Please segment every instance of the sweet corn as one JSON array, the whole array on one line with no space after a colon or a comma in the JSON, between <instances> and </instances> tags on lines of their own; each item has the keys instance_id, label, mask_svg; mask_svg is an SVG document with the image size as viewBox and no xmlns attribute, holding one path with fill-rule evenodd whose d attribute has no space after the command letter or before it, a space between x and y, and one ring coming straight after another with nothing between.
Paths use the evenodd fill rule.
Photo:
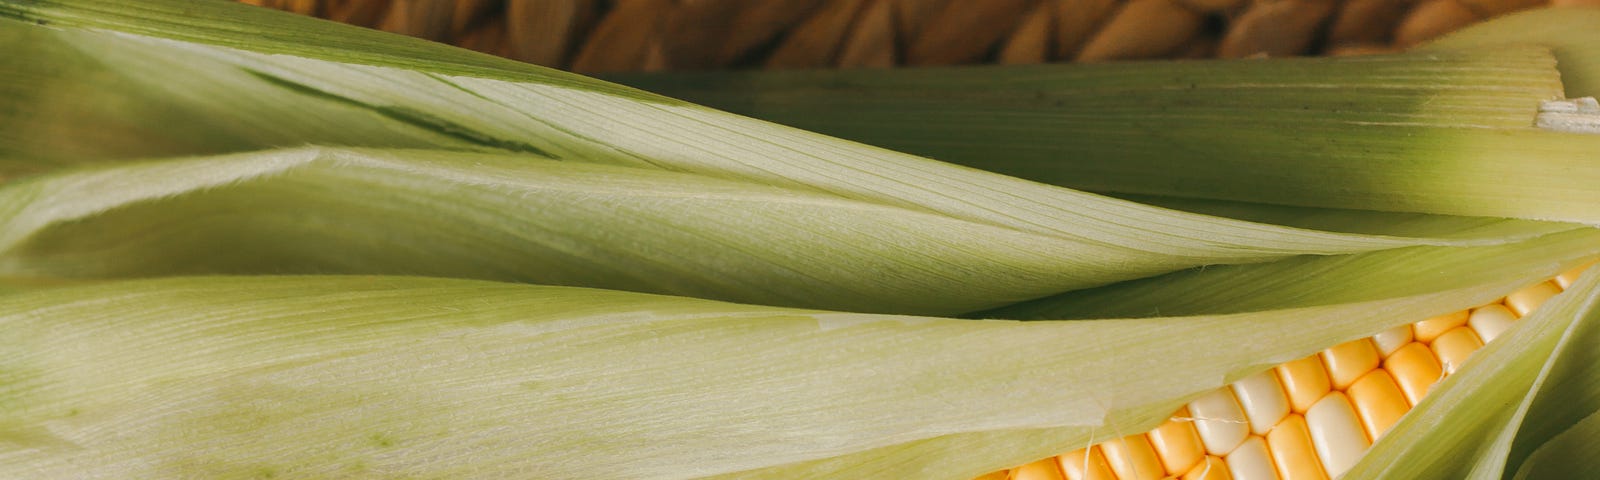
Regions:
<instances>
[{"instance_id":1,"label":"sweet corn","mask_svg":"<svg viewBox=\"0 0 1600 480\"><path fill-rule=\"evenodd\" d=\"M1168 478L1199 479L1258 479L1279 480L1336 478L1357 463L1368 448L1423 398L1434 383L1455 372L1472 353L1572 284L1592 263L1572 269L1553 279L1519 289L1496 302L1386 330L1371 337L1340 344L1313 355L1284 364L1203 395L1173 414L1169 420L1150 432L1112 440L1008 470L994 472L979 478L1016 480L1058 478L1135 480Z\"/></svg>"}]
</instances>

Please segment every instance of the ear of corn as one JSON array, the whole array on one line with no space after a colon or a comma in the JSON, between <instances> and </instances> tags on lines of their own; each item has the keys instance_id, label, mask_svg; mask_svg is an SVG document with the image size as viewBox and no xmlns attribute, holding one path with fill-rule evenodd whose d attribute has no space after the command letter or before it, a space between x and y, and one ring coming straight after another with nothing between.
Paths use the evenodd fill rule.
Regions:
<instances>
[{"instance_id":1,"label":"ear of corn","mask_svg":"<svg viewBox=\"0 0 1600 480\"><path fill-rule=\"evenodd\" d=\"M1126 439L1072 464L1139 471L1137 436L1186 404L1208 416L1202 397L1232 382L1256 383L1274 366L1405 323L1477 305L1596 257L1595 228L1533 221L1240 206L1242 221L1175 211L995 175L759 122L580 77L220 2L0 1L0 41L35 46L1 60L0 176L0 278L19 287L0 302L0 478L334 477L968 478L1089 445ZM1600 281L1592 274L1474 354L1359 460L1340 456L1351 477L1453 478L1553 471L1587 439L1597 386L1580 345L1592 343ZM1426 72L1436 82L1317 98L1321 109L1360 99L1383 119L1423 122L1422 149L1460 138L1468 149L1500 136L1561 139L1545 165L1571 166L1570 178L1587 179L1583 137L1515 130L1534 113L1523 101L1559 90L1548 53L1535 48L1391 58L1395 81ZM1059 302L1098 306L1146 296L1117 310L1083 308L1094 321L981 321L799 310L610 291L417 277L194 277L102 283L107 277L284 272L402 273L599 286L811 307L948 314L1104 284ZM1511 149L1497 146L1464 161L1435 150L1347 186L1430 192L1435 179L1483 179L1473 162ZM1503 204L1521 217L1584 220L1587 211L1562 195L1505 197L1487 189L1462 196L1470 214ZM1311 68L1319 80L1361 79L1357 62L1173 66L1189 73ZM1284 295L1227 305L1242 295L1201 298L1249 280L1283 290ZM1404 137L1412 126L1384 124L1361 130L1375 147ZM1410 275L1350 285L1391 263L1415 270ZM1364 144L1334 144L1311 152L1361 156ZM1329 380L1361 392L1361 376L1336 372ZM1135 281L1140 277L1216 264L1240 264ZM1252 104L1246 113L1281 114L1272 104ZM1511 185L1541 179L1537 174L1499 177ZM1260 458L1273 456L1263 420ZM1185 316L1163 313L1168 297ZM51 287L68 277L93 283Z\"/></svg>"},{"instance_id":2,"label":"ear of corn","mask_svg":"<svg viewBox=\"0 0 1600 480\"><path fill-rule=\"evenodd\" d=\"M1429 468L1440 468L1457 478L1500 478L1508 471L1520 470L1529 448L1544 444L1573 422L1555 426L1545 422L1558 418L1589 415L1595 408L1581 403L1556 406L1548 402L1570 402L1593 395L1597 373L1586 367L1571 369L1572 362L1584 362L1589 343L1595 341L1594 310L1600 298L1591 292L1559 297L1514 328L1500 335L1431 393L1421 406L1448 405L1453 412L1447 415L1442 409L1417 409L1394 428L1351 472L1351 478L1373 478L1412 475ZM1573 284L1573 289L1589 288L1600 276L1590 275L1586 281ZM1484 382L1480 388L1457 388L1452 386ZM1554 372L1564 372L1560 382L1553 381ZM1546 465L1558 471L1566 466Z\"/></svg>"},{"instance_id":3,"label":"ear of corn","mask_svg":"<svg viewBox=\"0 0 1600 480\"><path fill-rule=\"evenodd\" d=\"M0 297L0 323L10 334L0 343L6 439L16 447L0 457L0 472L18 478L277 475L285 477L415 475L575 478L603 469L617 477L689 478L724 474L754 478L861 477L886 472L926 478L973 477L998 461L1012 464L1150 428L1195 394L1336 342L1393 325L1395 316L1420 315L1501 286L1364 303L1226 316L1083 322L972 321L813 312L614 292L434 279L366 277L206 277L60 288ZM1474 396L1523 395L1518 385L1535 379L1515 369L1543 364L1545 357L1495 345L1543 346L1579 319L1589 322L1596 280L1590 278L1550 305L1566 315L1531 316L1481 352L1457 374L1434 388L1437 396L1464 389ZM1428 402L1413 412L1473 410L1471 403ZM1131 349L1166 352L1139 358L1119 354ZM1412 413L1390 435L1412 431ZM1229 350L1202 347L1229 338ZM1090 341L1062 349L1063 338ZM1475 358L1507 356L1501 364ZM1480 439L1448 437L1472 445Z\"/></svg>"},{"instance_id":4,"label":"ear of corn","mask_svg":"<svg viewBox=\"0 0 1600 480\"><path fill-rule=\"evenodd\" d=\"M407 273L591 286L723 298L756 303L818 306L865 311L957 313L1005 304L1093 284L1092 272L1128 277L1158 272L1165 266L1136 267L1151 257L1131 251L1019 232L922 212L808 192L656 170L565 163L533 158L426 151L300 149L114 166L35 178L0 188L0 213L0 272L23 277L122 277L192 273L305 272ZM873 275L865 276L835 266L842 260Z\"/></svg>"},{"instance_id":5,"label":"ear of corn","mask_svg":"<svg viewBox=\"0 0 1600 480\"><path fill-rule=\"evenodd\" d=\"M1576 227L1501 220L1454 222L1417 217L1379 234L1311 230L1191 214L985 173L759 122L607 85L588 87L564 74L458 73L464 59L426 68L323 46L294 49L269 41L236 50L219 32L258 29L248 14L189 32L168 32L166 1L136 6L74 2L10 7L23 22L3 20L4 29L38 30L28 38L70 52L67 72L80 63L99 68L31 85L26 108L0 115L6 125L72 134L99 126L28 114L48 108L78 109L116 124L142 125L91 103L123 100L178 109L183 125L145 124L219 142L213 145L171 145L158 135L152 151L87 152L83 158L36 162L32 143L1 145L0 163L16 173L57 170L60 161L91 165L5 188L0 274L16 276L137 276L154 274L291 272L424 274L603 287L808 307L893 313L958 314L1066 291L1211 264L1253 263L1303 254L1342 254L1420 245L1485 245ZM307 142L494 152L484 156L411 150L374 159L363 154L294 150L116 166L124 156L170 151L252 150ZM683 186L641 195L604 185L603 178L640 185L679 183L726 193L723 197L698 195ZM270 212L239 225L207 220L257 205L297 210L293 219ZM1545 53L1524 51L1516 56L1540 80L1553 74ZM552 224L566 226L519 238L498 224ZM520 198L540 192L567 199L541 208L515 207ZM49 55L15 67L44 76L58 66ZM285 15L281 22L321 33L320 22ZM583 172L588 181L557 180L554 170ZM155 220L165 226L159 236L139 233ZM842 264L858 265L876 273L864 278ZM143 183L138 189L113 189L135 177ZM127 21L124 8L153 16ZM620 234L667 228L676 234ZM212 126L239 126L212 137ZM336 63L329 57L386 64ZM616 208L617 215L595 214L598 208ZM38 134L49 145L65 139Z\"/></svg>"},{"instance_id":6,"label":"ear of corn","mask_svg":"<svg viewBox=\"0 0 1600 480\"><path fill-rule=\"evenodd\" d=\"M1441 40L1440 47L1413 54L1279 61L1189 62L1180 64L1140 63L1091 67L1064 65L873 71L757 72L617 76L618 81L719 108L855 140L1073 188L1122 194L1150 194L1318 207L1525 218L1600 223L1600 210L1592 208L1600 173L1589 152L1600 150L1600 135L1556 133L1535 128L1540 101L1562 99L1562 83L1530 49L1548 48L1510 41L1524 31L1542 31L1528 41L1556 45L1560 70L1586 82L1600 64L1596 35L1600 9L1553 9L1521 13L1477 28L1461 41ZM1600 95L1585 83L1568 84L1571 98Z\"/></svg>"},{"instance_id":7,"label":"ear of corn","mask_svg":"<svg viewBox=\"0 0 1600 480\"><path fill-rule=\"evenodd\" d=\"M496 155L407 150L296 149L80 169L0 186L0 272L16 277L122 277L194 273L309 272L419 274L601 287L847 310L954 314L989 308L1120 279L1151 275L1180 266L1185 259L1041 235L1027 235L986 224L815 193L669 172ZM1466 244L1511 241L1543 229L1575 229L1558 223L1515 233L1494 229L1462 239L1416 239L1412 241ZM1590 229L1535 242L1547 251L1583 255ZM999 315L1014 318L1069 317L1049 303L1071 302L1064 297L1016 307ZM1468 255L1497 255L1504 266L1511 248L1460 250ZM1380 255L1363 266L1421 255L1407 251ZM843 260L874 274L866 277L835 265ZM1289 267L1286 263L1260 267L1271 272ZM549 225L535 231L506 225ZM1400 238L1370 237L1397 244ZM1093 310L1073 307L1082 316Z\"/></svg>"},{"instance_id":8,"label":"ear of corn","mask_svg":"<svg viewBox=\"0 0 1600 480\"><path fill-rule=\"evenodd\" d=\"M564 162L518 156L415 150L302 149L121 164L60 172L0 186L0 274L35 278L125 277L195 273L392 273L493 279L670 293L760 303L864 311L957 314L1184 267L1194 259L1160 249L1208 250L1242 261L1262 260L1203 245L1153 245L1146 249L1106 245L1102 242L1022 232L989 223L809 191L656 170ZM1569 225L1541 225L1529 232L1461 230L1465 238L1414 238L1325 234L1396 246L1421 243L1469 244L1513 241L1547 227L1574 229ZM1125 227L1115 235L1138 235Z\"/></svg>"},{"instance_id":9,"label":"ear of corn","mask_svg":"<svg viewBox=\"0 0 1600 480\"><path fill-rule=\"evenodd\" d=\"M1473 354L1562 291L1559 278L1518 289L1497 302L1390 329L1373 337L1355 340L1251 376L1198 398L1152 431L1103 442L1000 473L1011 480L1143 479L1160 477L1269 479L1338 478L1362 461L1369 446L1382 440L1413 406L1420 406L1435 384L1464 368ZM1507 444L1495 443L1496 452L1479 452L1477 470L1495 472L1506 471ZM1406 468L1378 463L1377 471ZM1584 415L1580 411L1564 425L1574 425ZM1574 278L1586 265L1562 274ZM1555 350L1562 350L1567 339L1558 341ZM1448 448L1447 443L1429 448ZM1551 327L1542 323L1533 329Z\"/></svg>"}]
</instances>

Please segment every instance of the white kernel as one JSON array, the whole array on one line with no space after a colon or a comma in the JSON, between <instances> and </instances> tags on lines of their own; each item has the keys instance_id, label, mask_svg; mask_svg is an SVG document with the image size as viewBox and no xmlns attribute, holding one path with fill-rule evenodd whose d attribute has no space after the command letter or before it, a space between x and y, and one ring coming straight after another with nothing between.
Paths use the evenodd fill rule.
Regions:
<instances>
[{"instance_id":1,"label":"white kernel","mask_svg":"<svg viewBox=\"0 0 1600 480\"><path fill-rule=\"evenodd\" d=\"M1231 387L1250 423L1252 433L1263 436L1280 420L1289 414L1290 410L1288 399L1275 374L1269 370L1245 378L1235 383Z\"/></svg>"},{"instance_id":2,"label":"white kernel","mask_svg":"<svg viewBox=\"0 0 1600 480\"><path fill-rule=\"evenodd\" d=\"M1190 413L1194 420L1194 424L1208 452L1213 455L1223 455L1231 451L1246 439L1250 432L1249 423L1242 409L1229 388L1219 388L1195 400L1189 404Z\"/></svg>"},{"instance_id":3,"label":"white kernel","mask_svg":"<svg viewBox=\"0 0 1600 480\"><path fill-rule=\"evenodd\" d=\"M1356 464L1369 446L1370 442L1348 398L1342 392L1333 392L1316 403L1306 414L1306 421L1313 445L1329 478L1335 478Z\"/></svg>"}]
</instances>

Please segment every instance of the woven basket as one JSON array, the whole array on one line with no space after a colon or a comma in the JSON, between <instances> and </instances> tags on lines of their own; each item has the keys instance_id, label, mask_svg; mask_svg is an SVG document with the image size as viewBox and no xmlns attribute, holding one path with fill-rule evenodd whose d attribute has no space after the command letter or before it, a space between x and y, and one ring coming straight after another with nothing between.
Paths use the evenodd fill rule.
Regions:
<instances>
[{"instance_id":1,"label":"woven basket","mask_svg":"<svg viewBox=\"0 0 1600 480\"><path fill-rule=\"evenodd\" d=\"M872 67L990 63L1016 64L1067 61L1102 61L1131 59L1365 54L1393 51L1493 16L1545 5L1600 5L1600 0L242 0L250 3L454 44L523 61L587 73L676 69Z\"/></svg>"}]
</instances>

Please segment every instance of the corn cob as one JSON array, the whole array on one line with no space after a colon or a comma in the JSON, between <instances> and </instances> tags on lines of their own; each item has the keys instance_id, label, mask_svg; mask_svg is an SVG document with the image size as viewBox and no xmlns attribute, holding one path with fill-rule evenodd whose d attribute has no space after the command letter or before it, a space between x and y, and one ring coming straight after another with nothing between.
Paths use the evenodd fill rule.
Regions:
<instances>
[{"instance_id":1,"label":"corn cob","mask_svg":"<svg viewBox=\"0 0 1600 480\"><path fill-rule=\"evenodd\" d=\"M1473 353L1572 284L1591 263L1510 293L1499 301L1389 329L1367 338L1351 341L1251 376L1197 398L1153 430L1108 441L983 476L977 480L1115 480L1178 478L1185 480L1334 479L1357 462L1366 449L1401 419L1402 415L1421 402L1431 387L1457 370Z\"/></svg>"}]
</instances>

